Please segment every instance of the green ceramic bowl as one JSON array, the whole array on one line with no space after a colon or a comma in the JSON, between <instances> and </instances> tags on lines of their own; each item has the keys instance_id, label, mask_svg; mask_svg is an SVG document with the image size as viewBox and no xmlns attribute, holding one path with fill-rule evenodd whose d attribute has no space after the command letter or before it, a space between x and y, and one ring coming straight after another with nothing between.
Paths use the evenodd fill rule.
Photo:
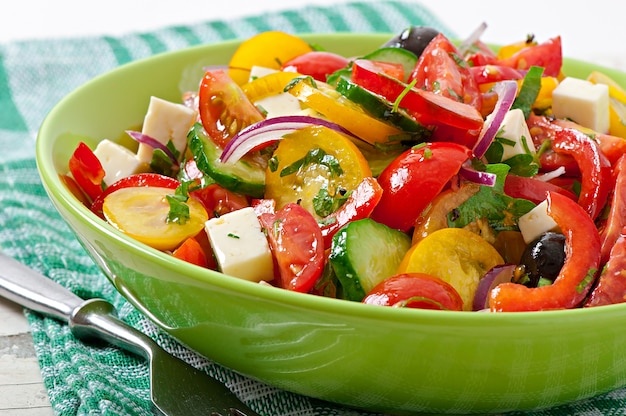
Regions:
<instances>
[{"instance_id":1,"label":"green ceramic bowl","mask_svg":"<svg viewBox=\"0 0 626 416\"><path fill-rule=\"evenodd\" d=\"M60 102L49 114L40 129L36 156L43 183L54 205L117 289L148 317L194 351L240 373L293 392L369 410L392 412L472 413L544 408L593 396L626 385L626 305L551 312L495 314L386 308L296 293L244 281L190 265L135 241L108 226L77 201L57 176L66 172L69 158L80 139L94 146L100 139L122 137L125 129L141 124L151 94L174 101L180 100L181 91L196 88L204 65L225 64L238 43L228 42L164 54L124 66L83 85ZM336 34L305 36L311 41L335 52L352 55L368 52L390 38L386 35ZM565 72L584 78L594 67L590 64L566 60ZM602 68L607 73L626 86L626 75Z\"/></svg>"}]
</instances>

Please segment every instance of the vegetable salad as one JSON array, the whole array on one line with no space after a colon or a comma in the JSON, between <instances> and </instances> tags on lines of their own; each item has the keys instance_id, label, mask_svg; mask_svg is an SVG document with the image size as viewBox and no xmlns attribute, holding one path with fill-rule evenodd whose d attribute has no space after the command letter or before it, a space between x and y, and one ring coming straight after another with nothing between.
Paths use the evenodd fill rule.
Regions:
<instances>
[{"instance_id":1,"label":"vegetable salad","mask_svg":"<svg viewBox=\"0 0 626 416\"><path fill-rule=\"evenodd\" d=\"M152 96L141 130L127 132L138 144L131 150L105 138L94 150L81 142L70 159L65 182L94 213L125 234L180 259L230 276L294 291L376 305L460 311L531 311L587 307L625 302L626 280L621 276L626 264L626 133L622 116L626 93L604 73L592 72L587 79L572 78L564 71L560 37L540 41L531 36L493 51L480 40L484 25L458 44L432 28L417 26L408 28L368 55L344 57L312 45L297 36L277 31L261 33L240 43L227 66L207 68L196 90L186 92L177 103Z\"/></svg>"}]
</instances>

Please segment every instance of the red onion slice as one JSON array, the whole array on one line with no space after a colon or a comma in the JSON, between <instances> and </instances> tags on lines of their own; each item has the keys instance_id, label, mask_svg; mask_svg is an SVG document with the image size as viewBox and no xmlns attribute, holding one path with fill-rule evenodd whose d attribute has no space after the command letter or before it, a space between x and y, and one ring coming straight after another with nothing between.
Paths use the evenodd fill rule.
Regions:
<instances>
[{"instance_id":1,"label":"red onion slice","mask_svg":"<svg viewBox=\"0 0 626 416\"><path fill-rule=\"evenodd\" d=\"M144 144L153 148L162 150L170 159L175 167L180 165L176 157L170 149L166 146L156 139L150 136L140 132L136 131L126 130L126 133L132 138L138 142Z\"/></svg>"},{"instance_id":2,"label":"red onion slice","mask_svg":"<svg viewBox=\"0 0 626 416\"><path fill-rule=\"evenodd\" d=\"M487 28L487 24L483 21L459 46L458 49L459 55L464 56L467 51L478 41Z\"/></svg>"},{"instance_id":3,"label":"red onion slice","mask_svg":"<svg viewBox=\"0 0 626 416\"><path fill-rule=\"evenodd\" d=\"M335 123L317 117L301 115L291 115L266 119L252 125L242 130L231 139L225 147L220 157L220 161L224 163L234 163L249 152L264 145L267 145L281 139L284 135L308 126L320 125L355 138L357 137L341 126Z\"/></svg>"},{"instance_id":4,"label":"red onion slice","mask_svg":"<svg viewBox=\"0 0 626 416\"><path fill-rule=\"evenodd\" d=\"M491 144L501 126L503 120L505 116L510 109L516 97L518 86L517 82L512 80L497 82L493 89L498 97L494 110L487 118L481 131L476 145L473 150L476 157L481 158L485 153Z\"/></svg>"},{"instance_id":5,"label":"red onion slice","mask_svg":"<svg viewBox=\"0 0 626 416\"><path fill-rule=\"evenodd\" d=\"M501 265L497 265L490 269L480 281L477 287L473 301L473 311L479 311L489 308L489 299L491 291L498 285L502 283L511 282L516 265L512 264L503 264Z\"/></svg>"},{"instance_id":6,"label":"red onion slice","mask_svg":"<svg viewBox=\"0 0 626 416\"><path fill-rule=\"evenodd\" d=\"M497 176L493 173L475 170L471 165L471 161L466 161L461 167L459 173L463 178L467 180L475 183L479 185L489 186L491 187L495 185Z\"/></svg>"}]
</instances>

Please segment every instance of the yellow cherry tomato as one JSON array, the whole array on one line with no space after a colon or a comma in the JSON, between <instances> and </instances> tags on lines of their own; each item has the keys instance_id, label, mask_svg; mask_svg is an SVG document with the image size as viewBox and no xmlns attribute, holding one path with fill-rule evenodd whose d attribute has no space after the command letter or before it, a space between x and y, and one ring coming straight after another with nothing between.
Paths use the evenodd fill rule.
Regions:
<instances>
[{"instance_id":1,"label":"yellow cherry tomato","mask_svg":"<svg viewBox=\"0 0 626 416\"><path fill-rule=\"evenodd\" d=\"M284 92L286 86L295 78L302 76L301 74L294 72L277 71L255 79L242 85L242 89L251 102L255 102L269 96L277 95Z\"/></svg>"},{"instance_id":2,"label":"yellow cherry tomato","mask_svg":"<svg viewBox=\"0 0 626 416\"><path fill-rule=\"evenodd\" d=\"M398 269L398 273L407 273L416 272L429 274L437 277L451 284L458 292L463 300L464 310L471 311L474 297L480 279L493 267L504 262L497 250L480 236L468 230L457 228L444 228L433 232L411 247L403 259Z\"/></svg>"},{"instance_id":3,"label":"yellow cherry tomato","mask_svg":"<svg viewBox=\"0 0 626 416\"><path fill-rule=\"evenodd\" d=\"M343 134L322 126L311 126L286 135L279 143L266 172L266 197L276 200L276 208L279 209L291 202L298 202L318 219L326 215L315 209L316 205L341 197L358 186L364 178L371 176L371 170L366 160L354 143Z\"/></svg>"},{"instance_id":4,"label":"yellow cherry tomato","mask_svg":"<svg viewBox=\"0 0 626 416\"><path fill-rule=\"evenodd\" d=\"M309 44L299 37L280 31L267 31L258 34L242 42L234 52L229 63L229 75L237 84L242 85L249 81L251 67L258 66L273 69L280 69L282 64L297 56L304 54L313 50Z\"/></svg>"},{"instance_id":5,"label":"yellow cherry tomato","mask_svg":"<svg viewBox=\"0 0 626 416\"><path fill-rule=\"evenodd\" d=\"M117 190L105 197L102 209L105 219L116 228L131 237L150 246L159 250L173 250L189 237L196 235L203 227L208 218L207 212L202 204L193 198L189 198L186 204L189 208L189 217L186 221L176 222L168 222L167 218L170 208L166 196L174 194L174 189L158 187L129 187Z\"/></svg>"},{"instance_id":6,"label":"yellow cherry tomato","mask_svg":"<svg viewBox=\"0 0 626 416\"><path fill-rule=\"evenodd\" d=\"M307 78L303 79L291 86L288 91L296 97L304 104L321 114L326 118L342 126L361 139L371 144L382 143L393 141L393 136L403 134L400 130L369 115L362 107L343 96L328 84L318 81L313 84Z\"/></svg>"},{"instance_id":7,"label":"yellow cherry tomato","mask_svg":"<svg viewBox=\"0 0 626 416\"><path fill-rule=\"evenodd\" d=\"M533 38L530 38L513 43L506 45L500 47L497 53L497 58L501 60L501 59L505 59L509 58L515 54L523 49L528 47L537 45L537 42Z\"/></svg>"},{"instance_id":8,"label":"yellow cherry tomato","mask_svg":"<svg viewBox=\"0 0 626 416\"><path fill-rule=\"evenodd\" d=\"M610 121L609 134L620 137L626 138L626 91L615 81L607 75L598 71L592 71L587 79L591 82L597 84L604 84L608 86L609 92L609 113Z\"/></svg>"}]
</instances>

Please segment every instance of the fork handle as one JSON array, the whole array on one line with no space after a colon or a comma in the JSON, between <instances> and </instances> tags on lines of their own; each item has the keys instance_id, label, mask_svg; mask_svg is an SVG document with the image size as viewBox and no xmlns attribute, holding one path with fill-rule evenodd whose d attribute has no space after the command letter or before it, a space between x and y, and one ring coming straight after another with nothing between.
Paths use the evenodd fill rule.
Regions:
<instances>
[{"instance_id":1,"label":"fork handle","mask_svg":"<svg viewBox=\"0 0 626 416\"><path fill-rule=\"evenodd\" d=\"M68 323L73 334L80 339L98 338L146 358L154 341L149 337L117 318L113 305L102 299L94 299L84 300L54 281L5 254L0 252L0 295L27 308Z\"/></svg>"}]
</instances>

